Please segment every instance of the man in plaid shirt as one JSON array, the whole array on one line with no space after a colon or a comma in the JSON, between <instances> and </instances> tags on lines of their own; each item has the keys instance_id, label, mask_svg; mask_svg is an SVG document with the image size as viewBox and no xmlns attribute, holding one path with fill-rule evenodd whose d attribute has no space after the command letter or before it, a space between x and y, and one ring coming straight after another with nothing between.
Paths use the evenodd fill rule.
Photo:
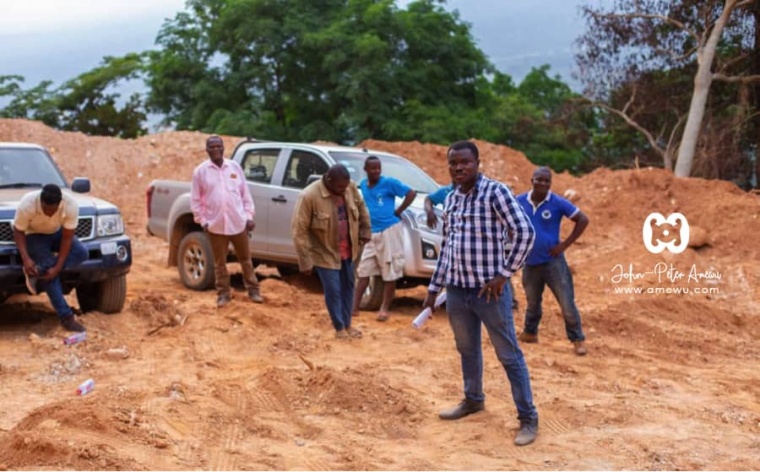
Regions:
<instances>
[{"instance_id":1,"label":"man in plaid shirt","mask_svg":"<svg viewBox=\"0 0 760 472\"><path fill-rule=\"evenodd\" d=\"M481 324L485 325L499 360L505 368L517 409L520 428L515 440L517 446L528 445L535 440L538 430L538 414L533 402L529 374L523 354L517 342L511 307L512 293L507 282L514 273L522 267L534 243L535 231L524 211L506 185L488 178L479 173L479 154L476 144L466 141L453 143L447 152L449 169L455 188L445 199L443 217L443 249L422 307L433 309L436 296L443 287L447 292L446 308L461 360L465 398L458 406L440 412L440 419L455 420L484 409L483 376L483 361L481 343ZM510 230L513 234L511 251L505 251Z\"/></svg>"}]
</instances>

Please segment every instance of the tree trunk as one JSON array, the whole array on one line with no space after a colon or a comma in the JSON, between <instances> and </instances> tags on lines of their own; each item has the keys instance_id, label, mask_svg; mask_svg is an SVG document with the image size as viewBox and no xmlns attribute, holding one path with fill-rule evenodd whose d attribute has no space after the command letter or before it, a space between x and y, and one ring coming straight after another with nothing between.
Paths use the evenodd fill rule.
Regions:
<instances>
[{"instance_id":1,"label":"tree trunk","mask_svg":"<svg viewBox=\"0 0 760 472\"><path fill-rule=\"evenodd\" d=\"M675 176L680 177L690 177L694 156L712 80L712 65L718 43L735 4L737 0L726 0L724 9L714 26L706 43L698 50L698 69L695 76L693 93L687 120L678 153L675 169Z\"/></svg>"}]
</instances>

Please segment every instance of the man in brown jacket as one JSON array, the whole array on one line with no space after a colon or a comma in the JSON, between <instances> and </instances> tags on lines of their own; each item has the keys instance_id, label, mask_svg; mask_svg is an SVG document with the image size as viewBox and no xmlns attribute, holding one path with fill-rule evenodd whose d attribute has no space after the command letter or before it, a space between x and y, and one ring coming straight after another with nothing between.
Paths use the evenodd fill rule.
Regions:
<instances>
[{"instance_id":1,"label":"man in brown jacket","mask_svg":"<svg viewBox=\"0 0 760 472\"><path fill-rule=\"evenodd\" d=\"M333 165L322 178L306 187L299 197L292 219L292 232L295 246L299 259L299 269L303 274L310 275L314 269L322 282L326 305L338 338L361 338L362 332L351 326L352 305L355 285L354 262L361 252L362 247L371 237L370 218L363 199L355 183L351 182L348 170L343 165Z\"/></svg>"}]
</instances>

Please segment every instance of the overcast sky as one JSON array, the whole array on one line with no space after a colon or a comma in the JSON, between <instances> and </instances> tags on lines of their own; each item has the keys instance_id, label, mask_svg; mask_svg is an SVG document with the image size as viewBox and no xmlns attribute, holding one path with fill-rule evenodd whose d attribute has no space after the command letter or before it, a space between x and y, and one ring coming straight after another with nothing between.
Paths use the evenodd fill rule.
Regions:
<instances>
[{"instance_id":1,"label":"overcast sky","mask_svg":"<svg viewBox=\"0 0 760 472\"><path fill-rule=\"evenodd\" d=\"M118 56L131 52L139 52L153 48L157 32L164 21L184 9L184 0L0 0L0 75L18 74L26 78L25 86L30 87L47 78L59 84L99 65L104 56ZM581 0L449 0L446 8L459 10L462 19L471 24L473 37L497 68L519 80L534 66L549 63L553 74L560 74L566 82L571 83L570 73L573 66L573 41L583 32L583 25L578 15L577 6L585 2ZM406 1L400 0L399 5L405 5Z\"/></svg>"}]
</instances>

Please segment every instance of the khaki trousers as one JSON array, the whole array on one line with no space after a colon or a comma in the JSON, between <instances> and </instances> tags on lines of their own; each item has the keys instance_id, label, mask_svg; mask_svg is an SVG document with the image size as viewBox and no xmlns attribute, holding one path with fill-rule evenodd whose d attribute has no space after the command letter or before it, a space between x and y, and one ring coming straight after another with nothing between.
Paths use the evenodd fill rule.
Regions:
<instances>
[{"instance_id":1,"label":"khaki trousers","mask_svg":"<svg viewBox=\"0 0 760 472\"><path fill-rule=\"evenodd\" d=\"M240 263L243 274L243 281L248 294L254 293L259 294L259 283L256 277L250 255L250 251L247 233L248 232L244 231L236 235L221 235L208 232L214 258L215 276L215 285L218 296L229 295L231 290L230 277L226 266L229 243L232 243L237 258Z\"/></svg>"}]
</instances>

